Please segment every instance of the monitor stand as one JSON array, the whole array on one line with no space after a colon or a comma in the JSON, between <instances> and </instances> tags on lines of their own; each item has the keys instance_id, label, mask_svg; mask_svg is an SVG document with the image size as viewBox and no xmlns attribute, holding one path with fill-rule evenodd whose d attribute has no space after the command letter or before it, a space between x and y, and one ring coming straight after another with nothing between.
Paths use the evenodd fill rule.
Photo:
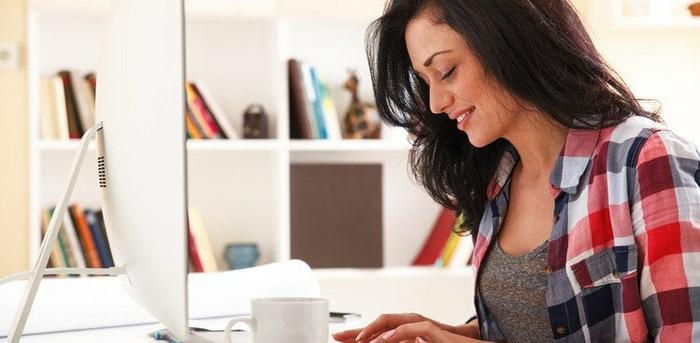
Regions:
<instances>
[{"instance_id":1,"label":"monitor stand","mask_svg":"<svg viewBox=\"0 0 700 343\"><path fill-rule=\"evenodd\" d=\"M73 160L70 174L56 208L53 213L41 245L39 255L35 265L30 271L14 275L4 279L5 281L30 275L14 318L9 330L8 343L18 343L22 335L26 322L40 283L44 275L65 273L76 274L88 274L117 275L125 273L125 268L119 267L97 269L79 268L62 268L50 269L46 268L52 249L55 243L69 202L90 142L97 136L97 150L99 156L103 156L102 135L103 123L99 122L85 132L81 139L78 151ZM98 164L102 181L103 175L103 169L99 165L104 160L98 159Z\"/></svg>"}]
</instances>

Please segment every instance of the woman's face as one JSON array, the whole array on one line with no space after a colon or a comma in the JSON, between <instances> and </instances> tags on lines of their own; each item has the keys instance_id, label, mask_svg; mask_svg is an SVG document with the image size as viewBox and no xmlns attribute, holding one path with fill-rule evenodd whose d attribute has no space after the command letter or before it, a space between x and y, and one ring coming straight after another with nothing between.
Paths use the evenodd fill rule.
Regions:
<instances>
[{"instance_id":1,"label":"woman's face","mask_svg":"<svg viewBox=\"0 0 700 343\"><path fill-rule=\"evenodd\" d=\"M405 32L407 50L414 70L429 86L430 111L439 115L445 114L454 121L457 128L466 133L471 144L476 147L483 147L501 137L506 137L515 116L513 109L519 108L514 98L494 81L488 79L476 57L469 49L463 37L446 24L435 24L429 15L423 14L410 21Z\"/></svg>"}]
</instances>

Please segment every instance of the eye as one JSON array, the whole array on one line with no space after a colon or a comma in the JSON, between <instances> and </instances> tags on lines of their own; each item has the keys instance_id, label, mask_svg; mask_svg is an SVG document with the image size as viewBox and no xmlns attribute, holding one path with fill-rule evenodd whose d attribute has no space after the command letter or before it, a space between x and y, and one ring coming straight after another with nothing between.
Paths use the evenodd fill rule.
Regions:
<instances>
[{"instance_id":1,"label":"eye","mask_svg":"<svg viewBox=\"0 0 700 343\"><path fill-rule=\"evenodd\" d=\"M452 67L447 73L443 75L441 79L444 80L448 79L449 78L453 75L455 70L456 70L456 65Z\"/></svg>"}]
</instances>

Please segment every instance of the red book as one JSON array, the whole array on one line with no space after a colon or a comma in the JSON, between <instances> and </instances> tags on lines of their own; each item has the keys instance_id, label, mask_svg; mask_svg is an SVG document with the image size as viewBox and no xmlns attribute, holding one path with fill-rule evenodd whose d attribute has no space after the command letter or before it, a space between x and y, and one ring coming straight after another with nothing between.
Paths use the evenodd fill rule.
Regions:
<instances>
[{"instance_id":1,"label":"red book","mask_svg":"<svg viewBox=\"0 0 700 343\"><path fill-rule=\"evenodd\" d=\"M103 265L99 255L95 241L82 209L79 205L75 204L69 207L69 211L80 240L86 261L89 268L103 268Z\"/></svg>"},{"instance_id":2,"label":"red book","mask_svg":"<svg viewBox=\"0 0 700 343\"><path fill-rule=\"evenodd\" d=\"M192 233L188 226L188 248L190 259L194 272L203 272L204 270L203 266L196 247Z\"/></svg>"},{"instance_id":3,"label":"red book","mask_svg":"<svg viewBox=\"0 0 700 343\"><path fill-rule=\"evenodd\" d=\"M439 215L428 238L425 242L421 250L412 263L413 266L428 265L434 265L436 260L441 254L448 240L454 226L456 218L455 212L453 210L443 209Z\"/></svg>"}]
</instances>

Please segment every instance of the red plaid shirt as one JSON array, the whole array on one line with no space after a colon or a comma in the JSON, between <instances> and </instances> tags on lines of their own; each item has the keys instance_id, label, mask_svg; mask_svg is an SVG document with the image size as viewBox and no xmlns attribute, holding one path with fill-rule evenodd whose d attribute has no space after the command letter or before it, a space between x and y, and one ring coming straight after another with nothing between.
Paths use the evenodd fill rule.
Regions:
<instances>
[{"instance_id":1,"label":"red plaid shirt","mask_svg":"<svg viewBox=\"0 0 700 343\"><path fill-rule=\"evenodd\" d=\"M559 342L641 342L645 341L686 342L700 339L700 149L661 125L643 117L632 117L619 125L601 130L569 130L564 147L550 176L550 190L555 202L554 223L548 247L548 283L546 301L553 338ZM506 212L511 172L518 159L516 152L512 151L505 154L488 189L488 203L476 237L473 261L477 284L479 269ZM504 337L485 306L475 283L475 303L483 340L503 341Z\"/></svg>"}]
</instances>

